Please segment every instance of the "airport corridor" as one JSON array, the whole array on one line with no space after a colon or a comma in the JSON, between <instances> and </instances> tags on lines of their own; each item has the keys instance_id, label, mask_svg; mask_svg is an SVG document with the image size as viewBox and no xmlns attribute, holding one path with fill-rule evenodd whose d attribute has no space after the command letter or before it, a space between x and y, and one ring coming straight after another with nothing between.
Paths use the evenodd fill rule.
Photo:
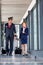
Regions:
<instances>
[{"instance_id":1,"label":"airport corridor","mask_svg":"<svg viewBox=\"0 0 43 65\"><path fill-rule=\"evenodd\" d=\"M43 0L0 0L0 65L43 65ZM7 45L6 45L6 38L7 38L7 34L5 33L5 25L6 25L6 23L8 23L8 27L6 27L7 30L7 33L8 33L8 39L10 39L10 42L11 42L12 38L13 38L13 45L10 44L8 44L8 47L10 47L9 49L7 49L7 52L8 50L11 50L8 52L13 51L13 53L11 52L11 54L12 56L10 56L10 54L8 56L6 52L5 54L2 54L2 49L4 49L6 51L6 47L7 47ZM26 44L27 44L27 48L25 48L25 50L24 51L26 50L26 52L28 52L28 55L27 56L25 55L26 53L24 53L24 57L21 52L21 54L15 54L15 49L17 48L18 49L18 48L23 51L22 43L21 43L20 33L23 34L23 35L21 35L23 38L22 39L24 43L26 41ZM10 21L12 27L10 28L10 26L9 26L9 21ZM23 27L23 22L25 23L25 26ZM14 26L14 28L13 28L12 23L13 23ZM21 31L22 26L23 27L23 30ZM15 39L15 38L13 38L15 36L15 37L18 37ZM25 41L23 39L27 39ZM25 28L26 26L27 28ZM14 35L16 33L16 35ZM27 35L27 37L25 35ZM24 47L26 47L25 45ZM10 34L9 31L10 31ZM13 48L10 48L13 47ZM14 28L16 28L14 29ZM11 36L11 35L13 35ZM23 36L24 35L24 37ZM17 39L19 39L17 40ZM10 46L12 46L10 47ZM22 47L22 49L21 48ZM29 29L29 30L28 30ZM26 30L26 31L25 31ZM13 31L13 32L12 32ZM10 38L11 38L11 39ZM27 49L27 50L26 49ZM18 53L18 52L17 53Z\"/></svg>"}]
</instances>

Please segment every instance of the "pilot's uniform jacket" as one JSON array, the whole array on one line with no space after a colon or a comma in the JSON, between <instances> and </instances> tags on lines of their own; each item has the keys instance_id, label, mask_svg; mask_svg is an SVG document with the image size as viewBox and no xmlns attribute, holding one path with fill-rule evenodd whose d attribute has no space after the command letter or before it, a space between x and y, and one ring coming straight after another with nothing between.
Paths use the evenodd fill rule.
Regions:
<instances>
[{"instance_id":1,"label":"pilot's uniform jacket","mask_svg":"<svg viewBox=\"0 0 43 65\"><path fill-rule=\"evenodd\" d=\"M9 49L8 46L10 40L10 53L12 53L13 49L13 43L14 37L14 33L16 33L15 27L16 26L12 23L10 27L9 28L8 23L6 23L5 26L5 30L6 42L6 51L8 52Z\"/></svg>"}]
</instances>

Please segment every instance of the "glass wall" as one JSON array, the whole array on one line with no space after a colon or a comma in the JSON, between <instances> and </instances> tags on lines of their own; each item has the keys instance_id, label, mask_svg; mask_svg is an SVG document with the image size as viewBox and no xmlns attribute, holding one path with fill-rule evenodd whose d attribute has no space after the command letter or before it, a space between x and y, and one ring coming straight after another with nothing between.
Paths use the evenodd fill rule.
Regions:
<instances>
[{"instance_id":1,"label":"glass wall","mask_svg":"<svg viewBox=\"0 0 43 65\"><path fill-rule=\"evenodd\" d=\"M27 26L29 30L29 33L30 35L30 12L28 12L28 16L26 18ZM28 48L28 52L30 49L30 36L29 34L28 36L27 42L28 46L27 44Z\"/></svg>"},{"instance_id":2,"label":"glass wall","mask_svg":"<svg viewBox=\"0 0 43 65\"><path fill-rule=\"evenodd\" d=\"M33 21L34 25L33 23L34 29L34 50L37 50L37 17L36 6L33 10Z\"/></svg>"},{"instance_id":3,"label":"glass wall","mask_svg":"<svg viewBox=\"0 0 43 65\"><path fill-rule=\"evenodd\" d=\"M30 49L33 50L43 50L43 0L37 0L36 3L36 4L33 8L30 13Z\"/></svg>"},{"instance_id":4,"label":"glass wall","mask_svg":"<svg viewBox=\"0 0 43 65\"><path fill-rule=\"evenodd\" d=\"M34 31L33 20L33 10L31 10L30 15L30 50L34 50Z\"/></svg>"},{"instance_id":5,"label":"glass wall","mask_svg":"<svg viewBox=\"0 0 43 65\"><path fill-rule=\"evenodd\" d=\"M0 1L0 46L1 46L1 0ZM1 47L0 47L0 48L1 48Z\"/></svg>"},{"instance_id":6,"label":"glass wall","mask_svg":"<svg viewBox=\"0 0 43 65\"><path fill-rule=\"evenodd\" d=\"M31 11L30 14L30 36L31 42L30 40L31 44L30 42L31 50L37 50L37 43L38 45L37 40L37 13L36 4Z\"/></svg>"},{"instance_id":7,"label":"glass wall","mask_svg":"<svg viewBox=\"0 0 43 65\"><path fill-rule=\"evenodd\" d=\"M37 50L37 13L36 4L31 11L30 10L30 14L29 12L28 15L26 19L29 29L29 42L28 40L29 44L28 42L29 46L28 44L30 50Z\"/></svg>"},{"instance_id":8,"label":"glass wall","mask_svg":"<svg viewBox=\"0 0 43 65\"><path fill-rule=\"evenodd\" d=\"M38 42L39 46L38 44L39 48L40 51L40 0L39 1L37 0L37 16L38 20L37 18L38 22L38 25L37 23L38 27Z\"/></svg>"},{"instance_id":9,"label":"glass wall","mask_svg":"<svg viewBox=\"0 0 43 65\"><path fill-rule=\"evenodd\" d=\"M39 50L43 50L43 0L36 0L38 1L37 5L38 3L38 23L39 35Z\"/></svg>"},{"instance_id":10,"label":"glass wall","mask_svg":"<svg viewBox=\"0 0 43 65\"><path fill-rule=\"evenodd\" d=\"M30 12L28 12L27 21L27 25L29 30L29 34L27 42L28 44L28 48L30 51Z\"/></svg>"}]
</instances>

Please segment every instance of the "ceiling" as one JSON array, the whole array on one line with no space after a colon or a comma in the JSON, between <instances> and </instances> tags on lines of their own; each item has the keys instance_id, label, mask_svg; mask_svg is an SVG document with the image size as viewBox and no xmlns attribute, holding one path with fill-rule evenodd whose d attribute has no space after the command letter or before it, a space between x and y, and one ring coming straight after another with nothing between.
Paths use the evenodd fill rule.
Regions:
<instances>
[{"instance_id":1,"label":"ceiling","mask_svg":"<svg viewBox=\"0 0 43 65\"><path fill-rule=\"evenodd\" d=\"M13 16L14 20L15 25L16 24L20 24L19 23L21 20L26 11L32 0L1 0L1 14L2 22L7 22L8 21L8 17L9 17Z\"/></svg>"}]
</instances>

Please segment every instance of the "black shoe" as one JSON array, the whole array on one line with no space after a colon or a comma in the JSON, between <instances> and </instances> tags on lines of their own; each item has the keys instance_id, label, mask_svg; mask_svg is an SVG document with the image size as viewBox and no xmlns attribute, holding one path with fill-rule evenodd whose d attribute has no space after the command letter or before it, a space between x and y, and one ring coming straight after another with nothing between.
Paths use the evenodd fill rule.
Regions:
<instances>
[{"instance_id":1,"label":"black shoe","mask_svg":"<svg viewBox=\"0 0 43 65\"><path fill-rule=\"evenodd\" d=\"M28 54L25 54L25 56L28 56Z\"/></svg>"},{"instance_id":2,"label":"black shoe","mask_svg":"<svg viewBox=\"0 0 43 65\"><path fill-rule=\"evenodd\" d=\"M25 56L24 54L23 56Z\"/></svg>"},{"instance_id":3,"label":"black shoe","mask_svg":"<svg viewBox=\"0 0 43 65\"><path fill-rule=\"evenodd\" d=\"M9 56L12 56L12 54L9 54Z\"/></svg>"},{"instance_id":4,"label":"black shoe","mask_svg":"<svg viewBox=\"0 0 43 65\"><path fill-rule=\"evenodd\" d=\"M25 54L22 54L22 56L25 56Z\"/></svg>"},{"instance_id":5,"label":"black shoe","mask_svg":"<svg viewBox=\"0 0 43 65\"><path fill-rule=\"evenodd\" d=\"M9 54L10 53L6 53L8 57Z\"/></svg>"}]
</instances>

